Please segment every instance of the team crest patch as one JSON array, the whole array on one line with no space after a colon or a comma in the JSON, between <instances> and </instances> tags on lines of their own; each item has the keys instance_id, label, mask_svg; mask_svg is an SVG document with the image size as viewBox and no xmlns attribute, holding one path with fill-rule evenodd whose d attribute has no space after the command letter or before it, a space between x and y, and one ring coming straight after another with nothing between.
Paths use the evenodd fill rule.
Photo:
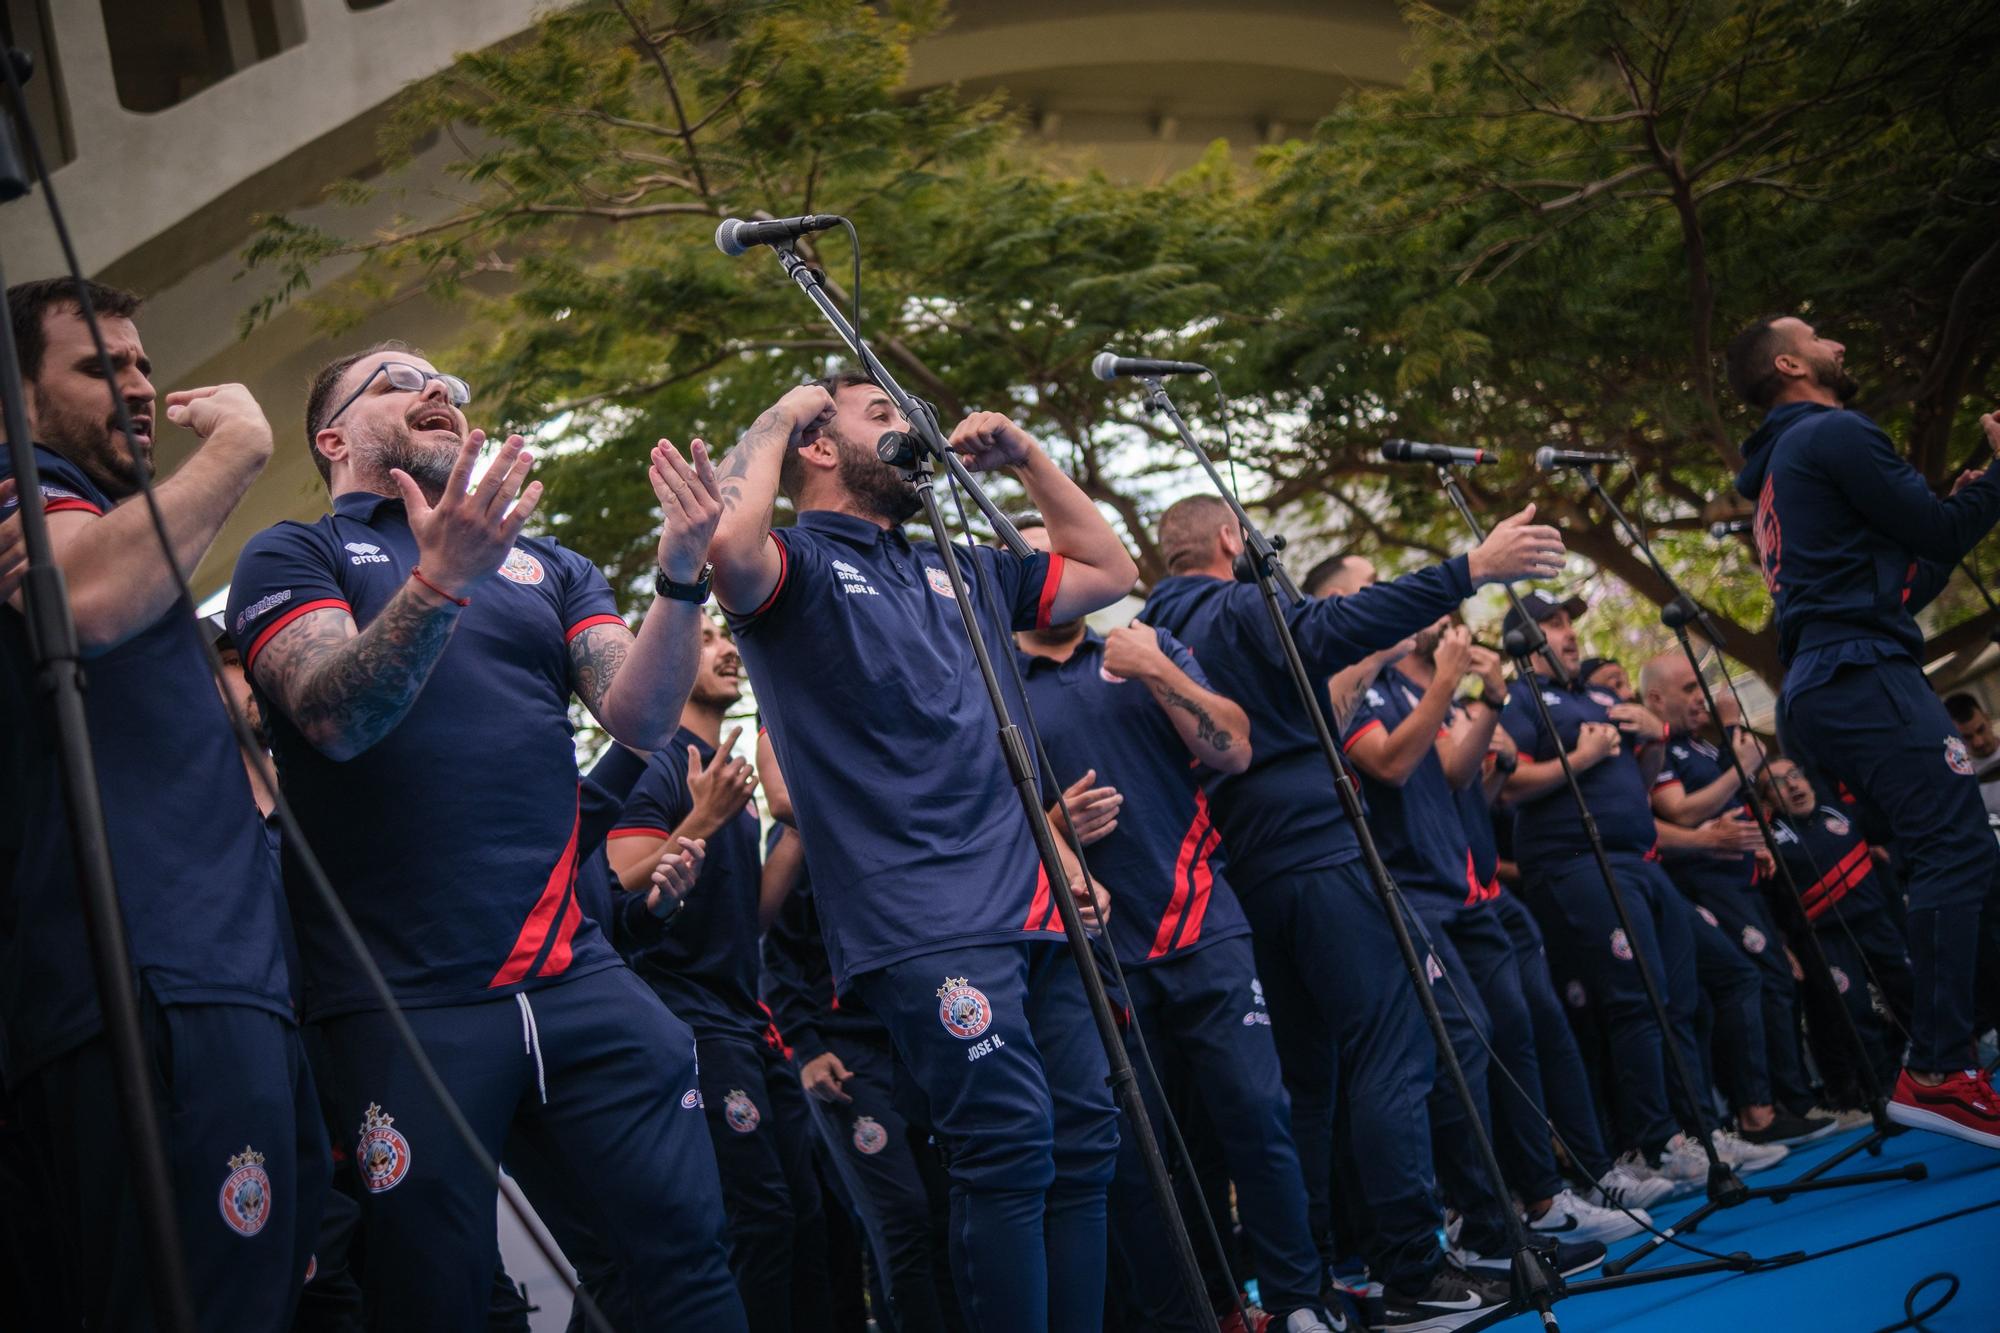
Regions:
<instances>
[{"instance_id":1,"label":"team crest patch","mask_svg":"<svg viewBox=\"0 0 2000 1333\"><path fill-rule=\"evenodd\" d=\"M683 1109L696 1109L703 1105L701 1094L699 1089L692 1088L685 1092L679 1103Z\"/></svg>"},{"instance_id":2,"label":"team crest patch","mask_svg":"<svg viewBox=\"0 0 2000 1333\"><path fill-rule=\"evenodd\" d=\"M316 1252L308 1257L309 1258L302 1285L309 1285L317 1275L317 1265Z\"/></svg>"},{"instance_id":3,"label":"team crest patch","mask_svg":"<svg viewBox=\"0 0 2000 1333\"><path fill-rule=\"evenodd\" d=\"M724 1114L726 1122L733 1131L742 1134L754 1133L761 1121L761 1114L754 1103L743 1090L737 1089L729 1092L725 1101Z\"/></svg>"},{"instance_id":4,"label":"team crest patch","mask_svg":"<svg viewBox=\"0 0 2000 1333\"><path fill-rule=\"evenodd\" d=\"M511 548L506 559L498 571L503 577L521 585L538 585L544 581L545 574L541 562L533 555L516 546Z\"/></svg>"},{"instance_id":5,"label":"team crest patch","mask_svg":"<svg viewBox=\"0 0 2000 1333\"><path fill-rule=\"evenodd\" d=\"M1623 961L1631 961L1634 957L1633 950L1624 930L1620 928L1616 928L1611 932L1610 943L1614 956Z\"/></svg>"},{"instance_id":6,"label":"team crest patch","mask_svg":"<svg viewBox=\"0 0 2000 1333\"><path fill-rule=\"evenodd\" d=\"M1719 927L1719 921L1713 913L1707 908L1697 906L1697 913L1710 925L1715 927Z\"/></svg>"},{"instance_id":7,"label":"team crest patch","mask_svg":"<svg viewBox=\"0 0 2000 1333\"><path fill-rule=\"evenodd\" d=\"M939 1018L946 1031L962 1040L971 1040L983 1034L990 1025L992 1016L989 1002L983 992L969 984L966 978L947 978L936 993L940 999Z\"/></svg>"},{"instance_id":8,"label":"team crest patch","mask_svg":"<svg viewBox=\"0 0 2000 1333\"><path fill-rule=\"evenodd\" d=\"M1744 925L1741 934L1741 941L1746 951L1754 955L1761 954L1767 946L1767 940L1764 934L1753 925Z\"/></svg>"},{"instance_id":9,"label":"team crest patch","mask_svg":"<svg viewBox=\"0 0 2000 1333\"><path fill-rule=\"evenodd\" d=\"M393 1127L394 1118L382 1112L378 1104L371 1103L365 1113L355 1156L366 1187L371 1193L383 1193L399 1184L407 1174L411 1159L410 1145L402 1133Z\"/></svg>"},{"instance_id":10,"label":"team crest patch","mask_svg":"<svg viewBox=\"0 0 2000 1333\"><path fill-rule=\"evenodd\" d=\"M1844 818L1838 815L1829 814L1823 821L1823 826L1827 832L1835 836L1845 836L1852 830L1849 822Z\"/></svg>"},{"instance_id":11,"label":"team crest patch","mask_svg":"<svg viewBox=\"0 0 2000 1333\"><path fill-rule=\"evenodd\" d=\"M1572 979L1566 983L1564 994L1566 1001L1571 1008L1581 1010L1588 1006L1588 994L1582 982L1576 979Z\"/></svg>"},{"instance_id":12,"label":"team crest patch","mask_svg":"<svg viewBox=\"0 0 2000 1333\"><path fill-rule=\"evenodd\" d=\"M1838 992L1842 994L1848 993L1851 983L1848 974L1842 969L1838 967L1830 967L1829 970Z\"/></svg>"},{"instance_id":13,"label":"team crest patch","mask_svg":"<svg viewBox=\"0 0 2000 1333\"><path fill-rule=\"evenodd\" d=\"M1952 771L1960 775L1971 776L1974 772L1974 767L1967 747L1963 739L1956 736L1945 738L1944 745L1946 761Z\"/></svg>"},{"instance_id":14,"label":"team crest patch","mask_svg":"<svg viewBox=\"0 0 2000 1333\"><path fill-rule=\"evenodd\" d=\"M243 1151L228 1158L230 1171L221 1188L218 1201L223 1220L235 1231L246 1237L256 1236L268 1222L271 1203L271 1182L264 1166L265 1156L246 1145Z\"/></svg>"},{"instance_id":15,"label":"team crest patch","mask_svg":"<svg viewBox=\"0 0 2000 1333\"><path fill-rule=\"evenodd\" d=\"M1444 975L1442 967L1435 954L1427 954L1425 960L1425 970L1428 982L1434 986Z\"/></svg>"},{"instance_id":16,"label":"team crest patch","mask_svg":"<svg viewBox=\"0 0 2000 1333\"><path fill-rule=\"evenodd\" d=\"M1107 667L1100 664L1098 671L1100 678L1107 683L1115 685L1125 683L1126 678L1116 675Z\"/></svg>"},{"instance_id":17,"label":"team crest patch","mask_svg":"<svg viewBox=\"0 0 2000 1333\"><path fill-rule=\"evenodd\" d=\"M855 1149L866 1156L880 1153L888 1142L887 1131L874 1118L867 1116L858 1116L852 1134L852 1142Z\"/></svg>"},{"instance_id":18,"label":"team crest patch","mask_svg":"<svg viewBox=\"0 0 2000 1333\"><path fill-rule=\"evenodd\" d=\"M945 597L955 599L955 594L947 572L939 568L926 566L925 570L927 583L933 591Z\"/></svg>"},{"instance_id":19,"label":"team crest patch","mask_svg":"<svg viewBox=\"0 0 2000 1333\"><path fill-rule=\"evenodd\" d=\"M1616 695L1604 690L1592 689L1586 692L1594 702L1608 709L1616 705L1619 701Z\"/></svg>"}]
</instances>

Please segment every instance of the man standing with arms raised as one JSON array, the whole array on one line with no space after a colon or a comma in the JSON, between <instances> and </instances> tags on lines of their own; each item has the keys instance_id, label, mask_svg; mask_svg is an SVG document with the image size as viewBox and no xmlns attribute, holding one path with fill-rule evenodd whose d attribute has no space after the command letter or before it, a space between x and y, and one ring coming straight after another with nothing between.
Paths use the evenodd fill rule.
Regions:
<instances>
[{"instance_id":1,"label":"man standing with arms raised","mask_svg":"<svg viewBox=\"0 0 2000 1333\"><path fill-rule=\"evenodd\" d=\"M909 481L874 453L882 433L910 429L885 392L863 375L846 373L791 391L750 428L722 467L723 519L712 548L718 601L731 615L792 800L823 922L833 975L878 1014L929 1107L952 1175L952 1256L965 1315L976 1333L1098 1329L1103 1305L1106 1194L1117 1146L1116 1111L1105 1086L1107 1067L1036 851L994 736L994 722L938 549L901 534L921 503ZM1119 599L1137 577L1133 561L1090 501L1022 429L1000 414L980 411L956 426L949 443L976 470L1011 467L1045 518L1053 553L1022 559L986 548L955 548L991 652L1011 651L1010 631L1075 618ZM769 515L781 487L800 515L794 527L773 533Z\"/></svg>"},{"instance_id":2,"label":"man standing with arms raised","mask_svg":"<svg viewBox=\"0 0 2000 1333\"><path fill-rule=\"evenodd\" d=\"M651 453L650 481L664 511L655 599L637 636L625 626L599 570L552 540L522 535L542 491L521 437L509 437L474 490L469 483L484 434L466 429L467 386L401 344L383 344L324 366L307 400L307 439L334 505L316 524L283 523L253 538L238 561L229 619L270 729L281 782L329 879L487 1153L501 1155L558 1237L600 1254L621 1273L629 1308L606 1311L616 1328L742 1328L744 1317L726 1266L717 1171L698 1108L692 1035L621 962L576 897L580 802L567 705L573 691L618 741L648 751L670 743L696 668L703 556L720 509L703 446L695 441L691 469L664 439ZM346 1131L362 1182L370 1307L393 1328L482 1330L496 1245L493 1184L446 1120L317 894L297 881L292 896L306 978L306 1009L323 1034L330 1115Z\"/></svg>"},{"instance_id":3,"label":"man standing with arms raised","mask_svg":"<svg viewBox=\"0 0 2000 1333\"><path fill-rule=\"evenodd\" d=\"M1873 421L1844 407L1858 387L1844 369L1844 347L1788 315L1754 324L1733 339L1726 354L1730 384L1765 420L1747 442L1737 490L1756 502L1756 544L1778 621L1780 653L1787 669L1779 705L1780 734L1793 757L1845 785L1888 830L1895 854L1907 863L1908 932L1914 985L1910 1054L1887 1111L1898 1122L2000 1149L2000 1099L1973 1057L1977 959L1983 941L2000 935L2000 861L1965 741L1922 673L1923 634L1914 617L1942 590L1953 568L2000 519L2000 469L1966 473L1940 500ZM1988 444L2000 453L2000 413L1980 418Z\"/></svg>"}]
</instances>

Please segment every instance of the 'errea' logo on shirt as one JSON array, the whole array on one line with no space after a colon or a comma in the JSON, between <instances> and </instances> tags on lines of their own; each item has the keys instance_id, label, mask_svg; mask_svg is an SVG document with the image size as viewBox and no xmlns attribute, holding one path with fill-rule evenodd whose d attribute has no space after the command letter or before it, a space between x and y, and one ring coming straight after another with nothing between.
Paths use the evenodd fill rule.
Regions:
<instances>
[{"instance_id":1,"label":"'errea' logo on shirt","mask_svg":"<svg viewBox=\"0 0 2000 1333\"><path fill-rule=\"evenodd\" d=\"M345 549L351 553L350 560L351 565L359 565L377 563L390 563L390 557L382 552L378 546L369 543L356 541L345 543Z\"/></svg>"},{"instance_id":2,"label":"'errea' logo on shirt","mask_svg":"<svg viewBox=\"0 0 2000 1333\"><path fill-rule=\"evenodd\" d=\"M844 560L832 560L832 567L844 592L854 595L879 596L878 590L870 583L860 570Z\"/></svg>"}]
</instances>

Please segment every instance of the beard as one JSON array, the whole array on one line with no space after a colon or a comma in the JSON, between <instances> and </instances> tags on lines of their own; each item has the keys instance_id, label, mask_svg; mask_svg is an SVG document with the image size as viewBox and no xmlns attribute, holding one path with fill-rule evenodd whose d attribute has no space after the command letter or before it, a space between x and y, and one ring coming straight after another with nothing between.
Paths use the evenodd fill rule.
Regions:
<instances>
[{"instance_id":1,"label":"beard","mask_svg":"<svg viewBox=\"0 0 2000 1333\"><path fill-rule=\"evenodd\" d=\"M370 457L372 466L378 469L382 481L387 482L389 469L399 469L409 475L427 495L440 492L448 480L458 452L458 444L438 445L419 443L405 423L399 422L391 430L355 441Z\"/></svg>"},{"instance_id":2,"label":"beard","mask_svg":"<svg viewBox=\"0 0 2000 1333\"><path fill-rule=\"evenodd\" d=\"M1858 392L1858 384L1841 363L1830 358L1809 360L1815 383L1833 392L1843 405L1849 402Z\"/></svg>"},{"instance_id":3,"label":"beard","mask_svg":"<svg viewBox=\"0 0 2000 1333\"><path fill-rule=\"evenodd\" d=\"M876 457L872 449L841 438L836 441L839 452L838 474L844 488L861 508L894 526L901 526L921 509L921 501L913 484L908 481L900 470Z\"/></svg>"},{"instance_id":4,"label":"beard","mask_svg":"<svg viewBox=\"0 0 2000 1333\"><path fill-rule=\"evenodd\" d=\"M116 420L73 409L66 410L55 403L37 399L36 434L41 444L73 463L112 501L121 500L139 491L138 458L151 468L152 448L132 445L119 431Z\"/></svg>"},{"instance_id":5,"label":"beard","mask_svg":"<svg viewBox=\"0 0 2000 1333\"><path fill-rule=\"evenodd\" d=\"M1085 628L1085 621L1081 618L1050 625L1046 628L1027 631L1028 637L1037 642L1052 646L1061 646L1081 638Z\"/></svg>"}]
</instances>

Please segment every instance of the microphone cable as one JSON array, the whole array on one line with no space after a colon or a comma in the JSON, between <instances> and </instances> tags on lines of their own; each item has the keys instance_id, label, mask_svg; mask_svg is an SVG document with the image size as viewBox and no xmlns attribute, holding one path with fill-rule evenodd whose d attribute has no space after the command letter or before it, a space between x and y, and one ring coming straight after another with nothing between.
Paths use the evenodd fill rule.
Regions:
<instances>
[{"instance_id":1,"label":"microphone cable","mask_svg":"<svg viewBox=\"0 0 2000 1333\"><path fill-rule=\"evenodd\" d=\"M352 953L404 1050L483 1177L491 1182L559 1280L567 1287L592 1328L601 1333L616 1333L574 1277L559 1250L511 1180L503 1176L425 1052L406 1015L308 843L280 783L271 783L274 808L285 842ZM172 572L179 599L168 615L184 604L189 610L187 629L195 636L239 748L246 757L261 761L265 754L225 684L222 665L203 621L191 614L195 602L186 572L180 568L155 491L150 466L133 448L134 475L165 563ZM86 279L49 175L38 138L25 116L17 116L22 140L75 289L76 300L109 388L118 427L129 447L135 433L90 296ZM24 106L24 95L11 61L0 58L0 71L16 111Z\"/></svg>"}]
</instances>

